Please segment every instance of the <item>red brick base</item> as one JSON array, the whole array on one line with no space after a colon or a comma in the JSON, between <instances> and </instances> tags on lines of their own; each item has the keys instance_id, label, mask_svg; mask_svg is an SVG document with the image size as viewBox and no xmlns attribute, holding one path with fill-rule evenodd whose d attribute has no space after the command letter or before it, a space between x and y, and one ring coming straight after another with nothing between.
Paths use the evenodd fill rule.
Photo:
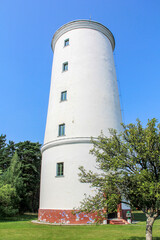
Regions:
<instances>
[{"instance_id":1,"label":"red brick base","mask_svg":"<svg viewBox=\"0 0 160 240\"><path fill-rule=\"evenodd\" d=\"M79 213L73 210L65 210L47 209L39 209L38 216L38 220L41 221L50 223L61 224L89 224L98 222L102 223L103 222L103 218L97 215L97 213ZM127 220L126 216L126 212L131 209L126 210L118 209L118 219L122 219ZM109 219L108 222L109 224Z\"/></svg>"},{"instance_id":2,"label":"red brick base","mask_svg":"<svg viewBox=\"0 0 160 240\"><path fill-rule=\"evenodd\" d=\"M83 213L76 213L75 211L75 215L73 210L62 210L44 209L39 209L38 216L38 220L40 221L52 223L65 224L88 224L95 223L99 218L96 213L87 213L89 214Z\"/></svg>"}]
</instances>

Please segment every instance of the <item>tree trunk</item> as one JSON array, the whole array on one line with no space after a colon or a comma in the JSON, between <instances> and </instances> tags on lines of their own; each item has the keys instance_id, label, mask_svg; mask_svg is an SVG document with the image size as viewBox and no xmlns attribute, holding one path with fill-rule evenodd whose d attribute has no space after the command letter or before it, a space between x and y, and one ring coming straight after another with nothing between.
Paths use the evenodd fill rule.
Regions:
<instances>
[{"instance_id":1,"label":"tree trunk","mask_svg":"<svg viewBox=\"0 0 160 240\"><path fill-rule=\"evenodd\" d=\"M152 230L153 224L156 218L157 217L152 217L148 216L147 218L146 225L146 240L152 240Z\"/></svg>"}]
</instances>

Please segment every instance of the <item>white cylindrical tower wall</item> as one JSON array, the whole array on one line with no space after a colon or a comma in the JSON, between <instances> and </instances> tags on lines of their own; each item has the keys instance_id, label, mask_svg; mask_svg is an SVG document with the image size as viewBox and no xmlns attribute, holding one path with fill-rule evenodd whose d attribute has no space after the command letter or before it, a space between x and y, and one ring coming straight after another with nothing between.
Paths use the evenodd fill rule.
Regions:
<instances>
[{"instance_id":1,"label":"white cylindrical tower wall","mask_svg":"<svg viewBox=\"0 0 160 240\"><path fill-rule=\"evenodd\" d=\"M120 124L122 121L116 75L113 56L114 44L114 38L111 32L104 26L96 22L84 20L79 20L67 24L61 27L55 34L52 40L52 48L54 52L51 81L50 93L48 111L45 135L44 144L42 148L42 162L41 181L40 204L40 210L71 210L78 207L85 194L92 194L92 189L90 189L88 184L80 183L78 176L78 167L82 165L89 170L95 170L95 160L93 156L89 154L89 150L93 147L90 141L91 136L96 138L103 131L104 135L109 135L108 128L113 128L120 132L121 128ZM57 163L64 163L63 176L57 176ZM65 134L59 135L59 125L65 124ZM67 97L65 101L61 101L61 96L62 92L67 92ZM64 64L67 64L68 70L64 71ZM63 45L68 41L66 46Z\"/></svg>"}]
</instances>

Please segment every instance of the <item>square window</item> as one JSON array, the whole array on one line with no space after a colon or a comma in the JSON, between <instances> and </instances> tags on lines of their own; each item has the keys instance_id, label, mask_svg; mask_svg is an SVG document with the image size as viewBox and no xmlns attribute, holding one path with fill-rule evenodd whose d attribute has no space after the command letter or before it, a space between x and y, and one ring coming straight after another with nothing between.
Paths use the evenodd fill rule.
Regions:
<instances>
[{"instance_id":1,"label":"square window","mask_svg":"<svg viewBox=\"0 0 160 240\"><path fill-rule=\"evenodd\" d=\"M66 39L64 42L64 47L69 45L69 39Z\"/></svg>"},{"instance_id":2,"label":"square window","mask_svg":"<svg viewBox=\"0 0 160 240\"><path fill-rule=\"evenodd\" d=\"M63 63L62 71L63 70L64 71L68 71L68 62L67 62Z\"/></svg>"},{"instance_id":3,"label":"square window","mask_svg":"<svg viewBox=\"0 0 160 240\"><path fill-rule=\"evenodd\" d=\"M65 134L65 124L60 124L59 127L59 136L64 136Z\"/></svg>"},{"instance_id":4,"label":"square window","mask_svg":"<svg viewBox=\"0 0 160 240\"><path fill-rule=\"evenodd\" d=\"M63 91L65 92L61 92L61 101L66 101L67 99L67 91Z\"/></svg>"},{"instance_id":5,"label":"square window","mask_svg":"<svg viewBox=\"0 0 160 240\"><path fill-rule=\"evenodd\" d=\"M64 172L64 163L62 162L58 163L57 164L57 171L56 176L63 176Z\"/></svg>"}]
</instances>

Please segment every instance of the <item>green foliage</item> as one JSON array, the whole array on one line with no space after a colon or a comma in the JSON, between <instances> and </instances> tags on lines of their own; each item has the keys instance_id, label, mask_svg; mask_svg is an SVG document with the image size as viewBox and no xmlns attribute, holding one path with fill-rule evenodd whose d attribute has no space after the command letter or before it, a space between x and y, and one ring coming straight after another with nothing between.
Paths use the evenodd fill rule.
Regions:
<instances>
[{"instance_id":1,"label":"green foliage","mask_svg":"<svg viewBox=\"0 0 160 240\"><path fill-rule=\"evenodd\" d=\"M10 165L4 173L3 176L3 180L8 183L14 185L12 186L17 186L20 179L21 169L21 164L16 150L11 160Z\"/></svg>"},{"instance_id":2,"label":"green foliage","mask_svg":"<svg viewBox=\"0 0 160 240\"><path fill-rule=\"evenodd\" d=\"M18 213L18 209L15 206L15 198L17 197L16 193L16 189L15 188L10 185L12 184L3 184L1 181L0 186L0 216L10 216L14 215Z\"/></svg>"},{"instance_id":3,"label":"green foliage","mask_svg":"<svg viewBox=\"0 0 160 240\"><path fill-rule=\"evenodd\" d=\"M0 168L1 170L5 170L9 167L11 158L12 158L15 151L15 145L13 141L9 141L8 145L6 142L6 135L1 134L0 137Z\"/></svg>"},{"instance_id":4,"label":"green foliage","mask_svg":"<svg viewBox=\"0 0 160 240\"><path fill-rule=\"evenodd\" d=\"M87 172L82 166L79 168L81 172L79 174L81 182L85 183L89 183L91 188L95 190L92 196L89 196L85 195L85 199L81 202L80 211L87 212L97 212L101 217L108 218L108 214L117 211L117 204L120 203L121 198L116 185L115 180L112 176L112 174L103 174L103 172L99 173L94 173L91 171Z\"/></svg>"},{"instance_id":5,"label":"green foliage","mask_svg":"<svg viewBox=\"0 0 160 240\"><path fill-rule=\"evenodd\" d=\"M21 165L21 176L23 180L23 191L21 195L20 196L22 200L21 201L20 206L21 212L28 211L32 212L36 212L38 209L39 200L40 182L40 177L41 157L40 146L42 146L38 143L33 143L29 141L24 141L26 142L20 142L16 144L16 147L18 155L20 159Z\"/></svg>"},{"instance_id":6,"label":"green foliage","mask_svg":"<svg viewBox=\"0 0 160 240\"><path fill-rule=\"evenodd\" d=\"M146 128L143 128L139 120L137 120L137 124L123 125L124 130L121 134L117 134L116 130L110 129L110 137L106 137L102 134L98 138L98 140L92 140L94 146L91 152L96 158L97 167L100 171L99 176L107 176L106 183L106 187L109 179L115 183L119 191L125 200L129 202L132 207L135 207L141 210L146 214L147 220L147 234L151 236L146 239L151 239L152 225L160 213L160 124L158 124L156 119L148 120ZM88 174L86 173L82 175L83 180L87 178ZM89 172L91 176L93 173Z\"/></svg>"},{"instance_id":7,"label":"green foliage","mask_svg":"<svg viewBox=\"0 0 160 240\"><path fill-rule=\"evenodd\" d=\"M110 130L111 136L108 138L103 135L99 136L98 141L93 141L94 147L91 151L91 154L95 155L98 167L100 169L105 173L112 172L111 177L116 180L116 184L122 195L124 195L126 200L130 202L131 206L141 209L146 213L153 213L159 211L160 195L160 126L156 126L156 120L154 119L150 121L149 120L146 128L143 128L139 120L137 121L137 125L131 124L125 126L123 123L124 130L119 136L115 130Z\"/></svg>"},{"instance_id":8,"label":"green foliage","mask_svg":"<svg viewBox=\"0 0 160 240\"><path fill-rule=\"evenodd\" d=\"M10 166L8 168L1 176L1 184L0 188L1 198L0 215L5 216L9 216L14 215L19 212L20 195L21 191L23 188L23 182L21 177L20 176L21 171L20 169L21 165L16 151L12 159L11 160Z\"/></svg>"},{"instance_id":9,"label":"green foliage","mask_svg":"<svg viewBox=\"0 0 160 240\"><path fill-rule=\"evenodd\" d=\"M7 145L6 140L6 135L0 135L0 169L2 170L1 175L1 179L2 185L9 185L15 191L14 202L14 208L18 209L18 211L22 212L27 211L36 212L38 209L39 199L40 177L40 168L41 162L40 143L33 143L29 141L21 142L16 144L11 140Z\"/></svg>"},{"instance_id":10,"label":"green foliage","mask_svg":"<svg viewBox=\"0 0 160 240\"><path fill-rule=\"evenodd\" d=\"M6 140L6 135L2 135L1 133L0 138L0 168L1 170L5 168L5 154Z\"/></svg>"}]
</instances>

